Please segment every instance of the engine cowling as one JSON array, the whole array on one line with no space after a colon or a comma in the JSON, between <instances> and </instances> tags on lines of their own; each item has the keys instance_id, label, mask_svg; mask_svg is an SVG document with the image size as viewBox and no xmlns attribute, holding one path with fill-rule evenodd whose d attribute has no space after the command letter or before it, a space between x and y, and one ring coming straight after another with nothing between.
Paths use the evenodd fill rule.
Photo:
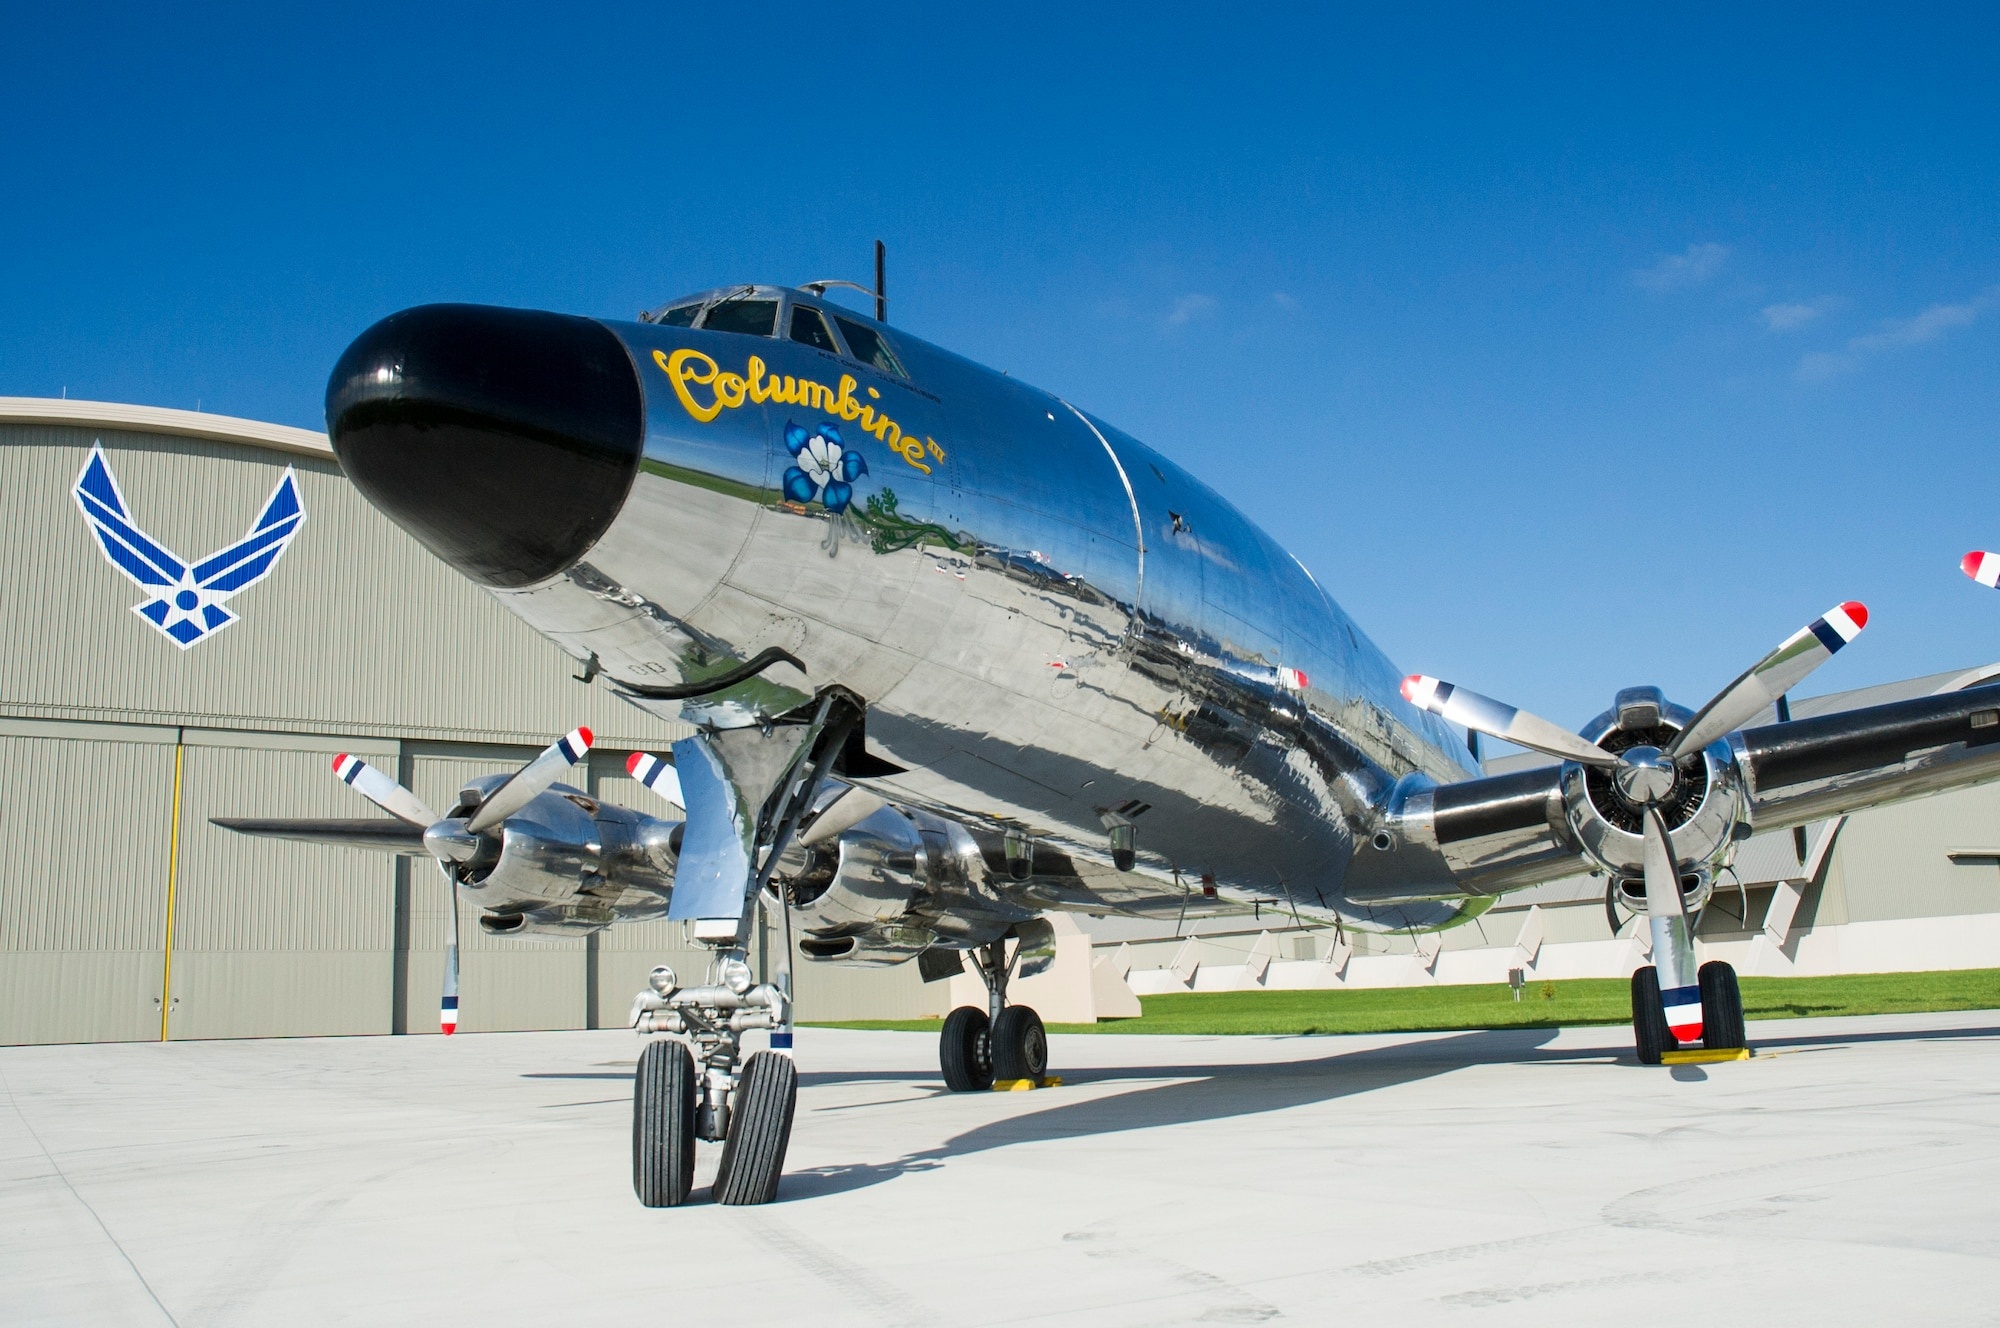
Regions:
<instances>
[{"instance_id":1,"label":"engine cowling","mask_svg":"<svg viewBox=\"0 0 2000 1328\"><path fill-rule=\"evenodd\" d=\"M1698 907L1706 898L1715 872L1733 856L1735 845L1750 834L1751 822L1741 775L1725 741L1717 741L1691 759L1684 756L1673 770L1673 785L1660 808L1682 878L1682 893L1688 908ZM1643 878L1644 843L1640 807L1620 790L1616 773L1572 763L1563 767L1561 782L1565 820L1580 850L1616 881L1623 901L1635 912L1646 912ZM1667 701L1657 688L1643 687L1619 691L1612 708L1581 729L1581 735L1616 755L1643 746L1664 750L1694 717L1693 712Z\"/></svg>"},{"instance_id":2,"label":"engine cowling","mask_svg":"<svg viewBox=\"0 0 2000 1328\"><path fill-rule=\"evenodd\" d=\"M919 809L886 804L837 834L811 846L801 867L789 880L801 934L800 951L811 959L859 964L896 964L940 942L956 949L986 943L1035 915L1032 909L1008 900L995 886L985 851L965 825Z\"/></svg>"},{"instance_id":3,"label":"engine cowling","mask_svg":"<svg viewBox=\"0 0 2000 1328\"><path fill-rule=\"evenodd\" d=\"M473 853L451 866L455 884L481 908L480 927L487 934L551 938L576 937L618 922L664 916L670 899L680 825L597 800L572 787L556 784L477 840ZM496 776L474 782L463 791L450 819L461 823L507 777Z\"/></svg>"}]
</instances>

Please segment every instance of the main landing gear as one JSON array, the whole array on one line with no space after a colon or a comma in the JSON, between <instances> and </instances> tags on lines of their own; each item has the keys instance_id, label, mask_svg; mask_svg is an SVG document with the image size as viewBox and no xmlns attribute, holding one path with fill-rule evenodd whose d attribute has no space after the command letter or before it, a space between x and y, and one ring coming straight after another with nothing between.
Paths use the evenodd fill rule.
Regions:
<instances>
[{"instance_id":1,"label":"main landing gear","mask_svg":"<svg viewBox=\"0 0 2000 1328\"><path fill-rule=\"evenodd\" d=\"M1004 937L973 950L969 956L988 990L989 1010L966 1005L953 1010L945 1021L940 1038L940 1063L947 1088L955 1092L984 1091L999 1083L1029 1082L1039 1086L1048 1076L1048 1039L1040 1017L1031 1007L1007 1004L1006 989L1011 966Z\"/></svg>"},{"instance_id":2,"label":"main landing gear","mask_svg":"<svg viewBox=\"0 0 2000 1328\"><path fill-rule=\"evenodd\" d=\"M1739 1049L1747 1046L1747 1035L1737 974L1729 963L1717 960L1700 965L1697 977L1702 1015L1701 1045L1710 1050ZM1649 964L1634 971L1631 981L1631 1006L1637 1057L1642 1064L1661 1065L1664 1054L1682 1048L1669 1027L1657 969Z\"/></svg>"}]
</instances>

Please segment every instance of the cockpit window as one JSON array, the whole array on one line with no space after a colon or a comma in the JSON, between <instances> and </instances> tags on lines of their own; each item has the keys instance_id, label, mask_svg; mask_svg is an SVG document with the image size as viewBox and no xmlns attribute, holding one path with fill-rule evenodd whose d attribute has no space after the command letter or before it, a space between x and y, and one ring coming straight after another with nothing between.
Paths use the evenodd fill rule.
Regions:
<instances>
[{"instance_id":1,"label":"cockpit window","mask_svg":"<svg viewBox=\"0 0 2000 1328\"><path fill-rule=\"evenodd\" d=\"M823 317L817 309L802 305L793 305L791 312L789 335L791 340L809 345L821 350L838 353L836 345Z\"/></svg>"},{"instance_id":2,"label":"cockpit window","mask_svg":"<svg viewBox=\"0 0 2000 1328\"><path fill-rule=\"evenodd\" d=\"M702 324L705 330L730 332L765 337L774 336L778 304L775 300L751 299L723 300L710 307Z\"/></svg>"},{"instance_id":3,"label":"cockpit window","mask_svg":"<svg viewBox=\"0 0 2000 1328\"><path fill-rule=\"evenodd\" d=\"M835 319L853 357L882 371L899 377L908 378L907 373L885 340L871 328L835 314Z\"/></svg>"},{"instance_id":4,"label":"cockpit window","mask_svg":"<svg viewBox=\"0 0 2000 1328\"><path fill-rule=\"evenodd\" d=\"M697 302L668 309L657 320L658 325L674 327L692 327L696 317L702 306Z\"/></svg>"}]
</instances>

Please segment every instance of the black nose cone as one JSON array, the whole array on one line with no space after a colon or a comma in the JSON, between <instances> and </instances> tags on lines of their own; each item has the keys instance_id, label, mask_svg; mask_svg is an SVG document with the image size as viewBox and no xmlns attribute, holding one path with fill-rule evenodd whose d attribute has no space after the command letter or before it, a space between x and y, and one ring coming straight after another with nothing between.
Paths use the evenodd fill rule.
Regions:
<instances>
[{"instance_id":1,"label":"black nose cone","mask_svg":"<svg viewBox=\"0 0 2000 1328\"><path fill-rule=\"evenodd\" d=\"M573 565L604 533L621 508L638 468L645 434L639 379L620 340L599 322L567 315L471 305L428 305L394 314L365 331L341 356L327 387L326 411L330 441L348 477L369 501L465 575L493 587L518 587L546 579Z\"/></svg>"}]
</instances>

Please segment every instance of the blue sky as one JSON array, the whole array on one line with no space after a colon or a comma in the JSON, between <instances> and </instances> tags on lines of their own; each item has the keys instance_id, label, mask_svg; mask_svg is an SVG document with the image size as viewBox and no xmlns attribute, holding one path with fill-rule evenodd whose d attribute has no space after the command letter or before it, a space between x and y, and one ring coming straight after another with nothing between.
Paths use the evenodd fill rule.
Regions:
<instances>
[{"instance_id":1,"label":"blue sky","mask_svg":"<svg viewBox=\"0 0 2000 1328\"><path fill-rule=\"evenodd\" d=\"M2000 658L2000 600L1957 574L1960 553L2000 545L2000 23L1991 7L1496 6L993 8L968 18L948 6L646 6L574 10L397 5L302 17L274 5L79 11L14 5L0 99L9 200L0 211L0 393L148 401L317 427L325 375L346 341L381 315L420 301L469 299L624 318L682 292L735 280L867 279L872 239L891 245L891 321L1092 408L1192 468L1297 552L1394 658L1577 725L1624 685L1655 681L1692 706L1789 632L1844 597L1870 604L1871 629L1805 689L1830 690Z\"/></svg>"}]
</instances>

